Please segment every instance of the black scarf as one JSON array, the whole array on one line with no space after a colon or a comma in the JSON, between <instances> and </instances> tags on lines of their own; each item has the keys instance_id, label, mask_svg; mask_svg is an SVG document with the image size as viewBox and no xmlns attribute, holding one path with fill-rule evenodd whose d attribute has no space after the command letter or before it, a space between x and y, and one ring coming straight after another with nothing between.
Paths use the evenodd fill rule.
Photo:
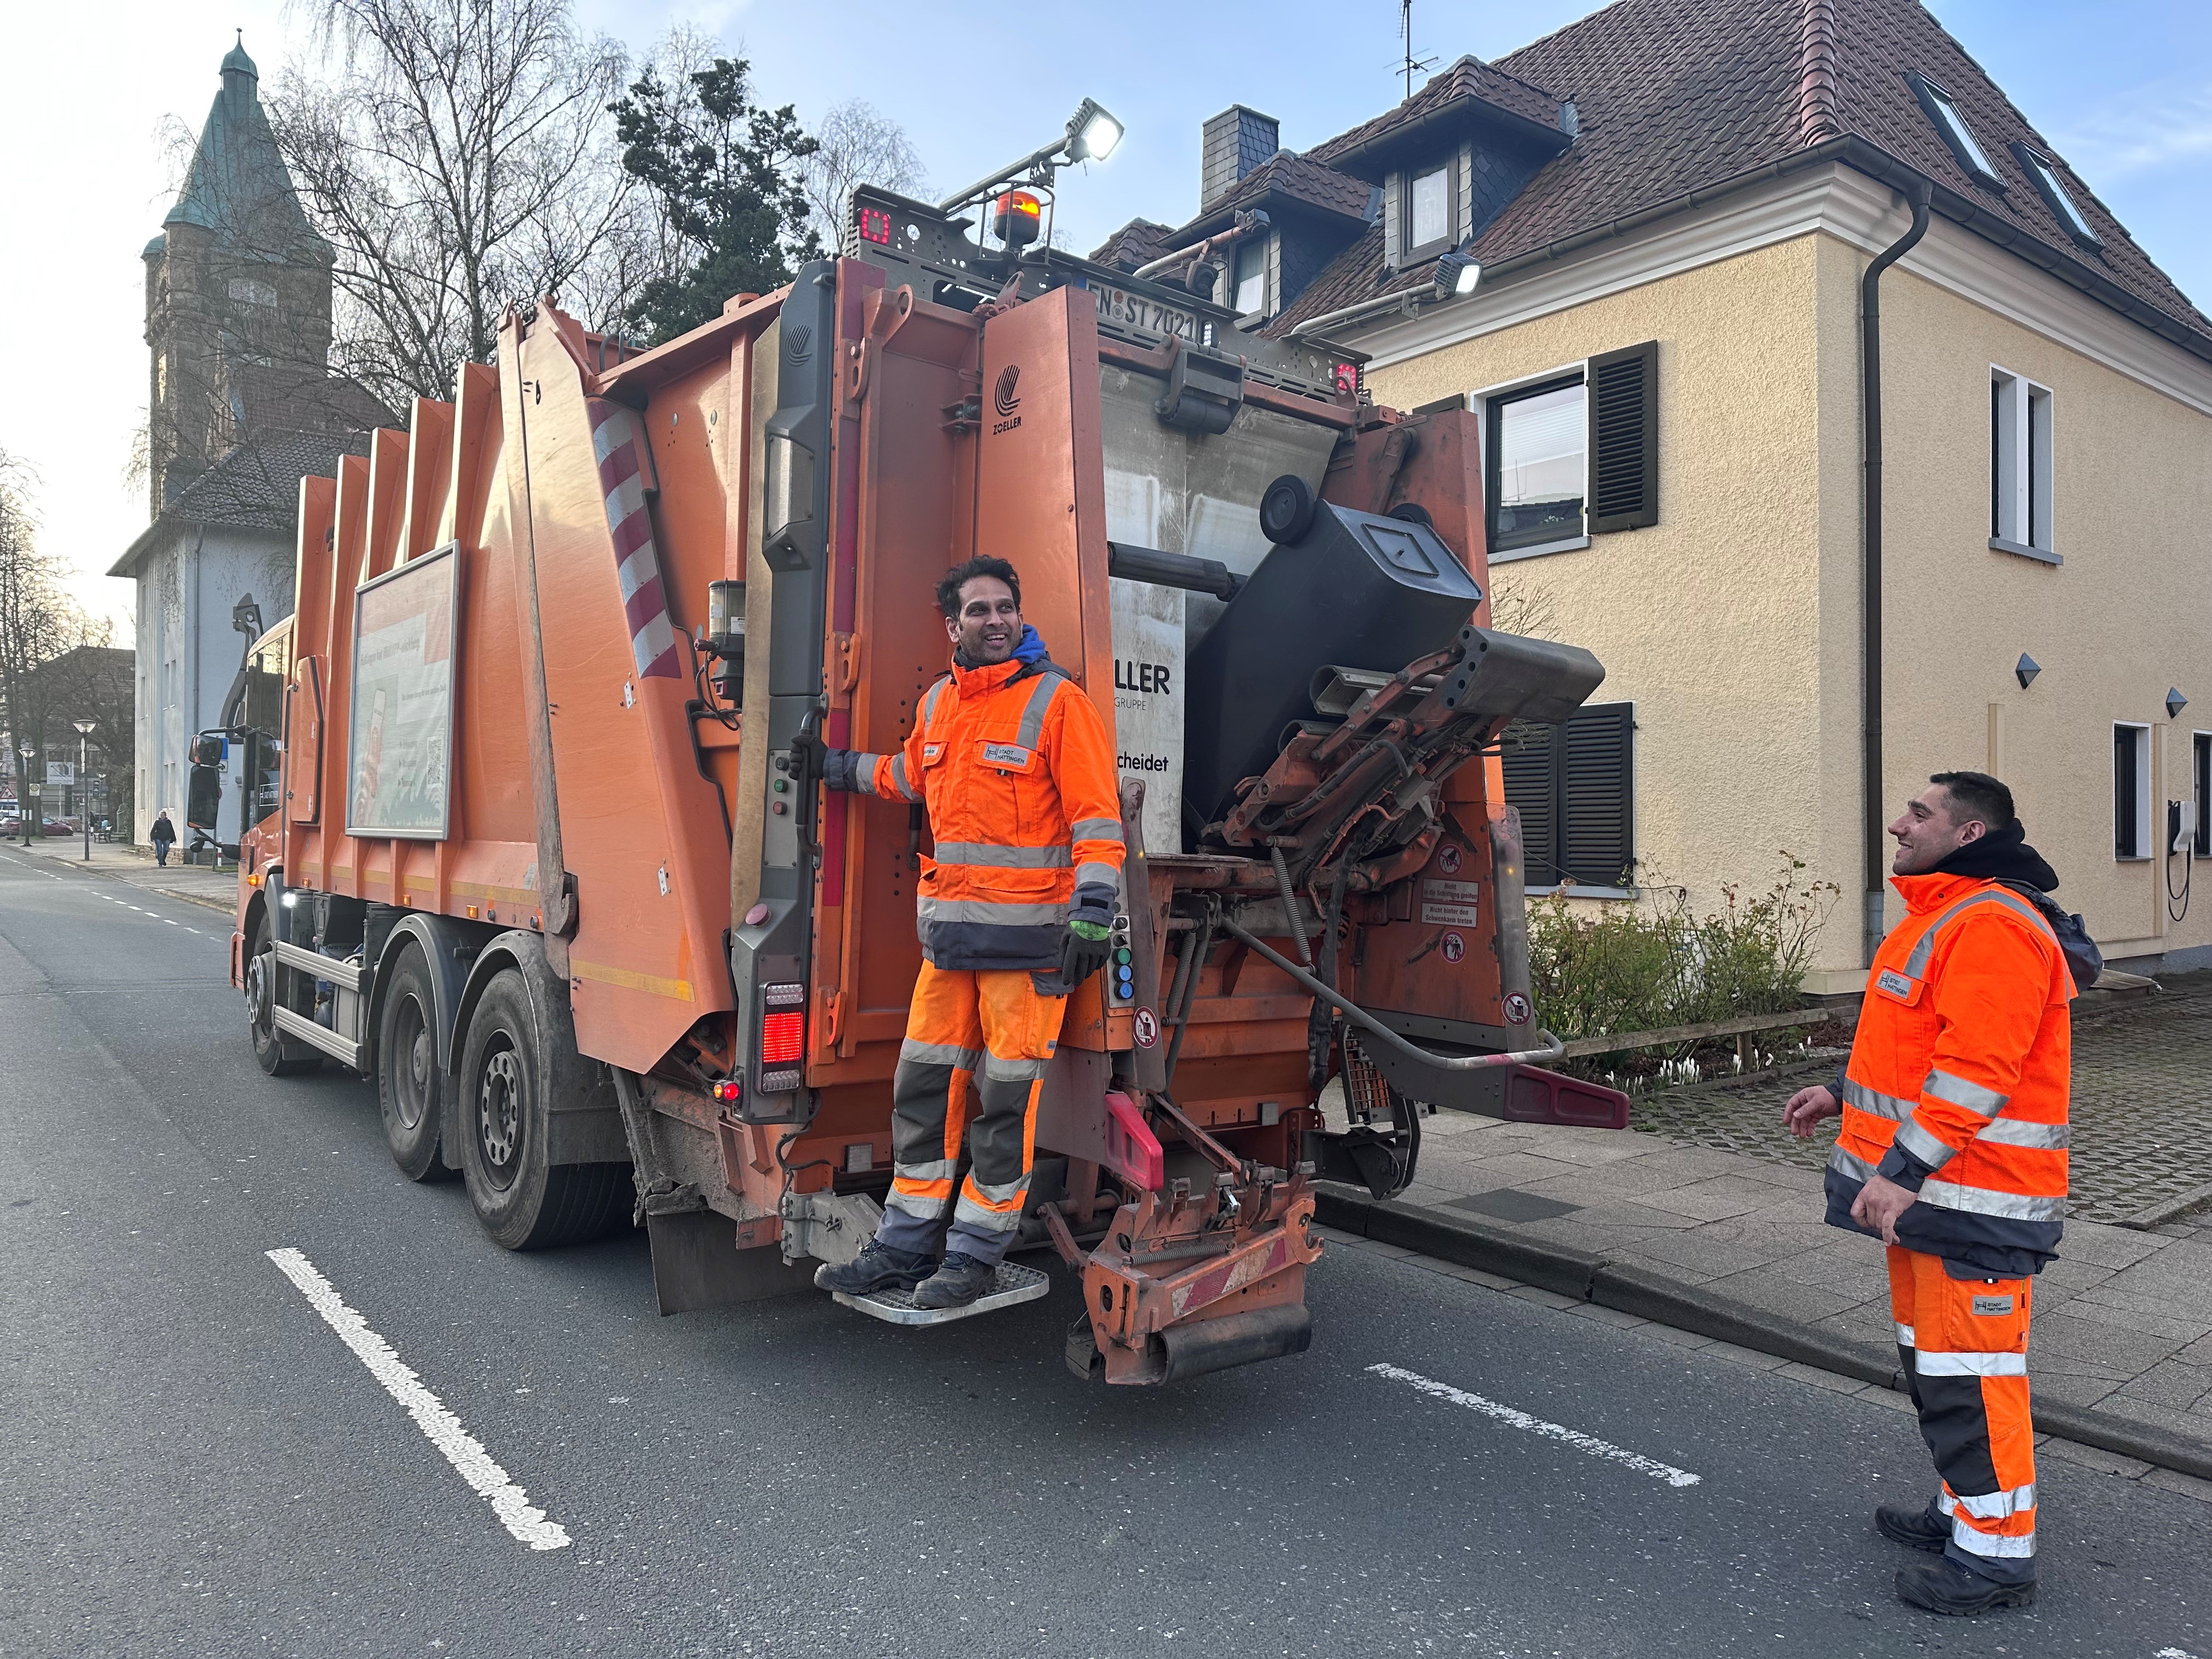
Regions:
<instances>
[{"instance_id":1,"label":"black scarf","mask_svg":"<svg viewBox=\"0 0 2212 1659\"><path fill-rule=\"evenodd\" d=\"M2016 817L2001 829L1991 829L1983 836L1958 848L1933 867L1933 872L1983 879L2022 882L2044 892L2053 891L2060 883L2056 872L2036 850L2026 843L2024 827Z\"/></svg>"}]
</instances>

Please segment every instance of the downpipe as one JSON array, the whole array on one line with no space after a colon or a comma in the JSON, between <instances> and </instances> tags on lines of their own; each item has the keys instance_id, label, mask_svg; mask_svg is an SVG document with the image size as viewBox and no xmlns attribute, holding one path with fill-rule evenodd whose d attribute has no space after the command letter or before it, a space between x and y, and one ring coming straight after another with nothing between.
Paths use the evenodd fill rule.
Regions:
<instances>
[{"instance_id":1,"label":"downpipe","mask_svg":"<svg viewBox=\"0 0 2212 1659\"><path fill-rule=\"evenodd\" d=\"M1869 969L1882 940L1887 886L1883 716L1882 559L1883 466L1879 283L1883 272L1922 240L1929 226L1933 185L1924 178L1912 178L1902 188L1912 216L1906 232L1871 261L1862 279L1863 467L1863 948Z\"/></svg>"}]
</instances>

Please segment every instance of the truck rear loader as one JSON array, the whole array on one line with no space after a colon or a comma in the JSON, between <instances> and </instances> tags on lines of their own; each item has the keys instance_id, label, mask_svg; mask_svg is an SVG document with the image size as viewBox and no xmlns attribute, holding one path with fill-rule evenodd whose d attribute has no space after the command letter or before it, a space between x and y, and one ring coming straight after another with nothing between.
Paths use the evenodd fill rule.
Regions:
<instances>
[{"instance_id":1,"label":"truck rear loader","mask_svg":"<svg viewBox=\"0 0 2212 1659\"><path fill-rule=\"evenodd\" d=\"M952 563L994 553L1020 571L1025 616L1115 736L1127 858L1109 968L1074 993L1038 1104L1024 1243L1056 1250L1082 1280L1068 1363L1113 1383L1154 1383L1304 1348L1316 1180L1396 1192L1413 1176L1425 1109L1623 1127L1625 1102L1532 1065L1559 1049L1532 1018L1518 832L1496 755L1510 721L1562 720L1603 675L1587 651L1488 629L1477 416L1459 407L1402 415L1365 402L1347 353L1247 334L1200 292L982 234L953 214L866 186L854 193L844 253L650 351L589 332L550 301L513 308L489 364L301 490L295 613L250 647L239 762L271 807L242 834L233 964L263 1068L281 1075L335 1062L374 1079L392 1156L418 1182L459 1175L485 1230L510 1249L562 1245L642 1223L664 1313L727 1304L805 1287L814 1260L848 1261L871 1237L890 1178L890 1088L920 957L915 901L933 851L921 808L819 787L824 747L896 752L947 659L933 586ZM969 1313L1046 1292L1045 1275L1015 1264ZM854 1305L894 1322L929 1320L894 1291Z\"/></svg>"}]
</instances>

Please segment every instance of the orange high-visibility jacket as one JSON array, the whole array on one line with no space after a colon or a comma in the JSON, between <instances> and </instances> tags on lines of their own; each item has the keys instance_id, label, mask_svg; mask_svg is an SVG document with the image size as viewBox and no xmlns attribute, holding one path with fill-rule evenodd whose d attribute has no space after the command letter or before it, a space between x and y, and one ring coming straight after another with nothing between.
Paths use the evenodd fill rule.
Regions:
<instances>
[{"instance_id":1,"label":"orange high-visibility jacket","mask_svg":"<svg viewBox=\"0 0 2212 1659\"><path fill-rule=\"evenodd\" d=\"M1849 1209L1868 1177L1876 1172L1919 1194L1895 1229L1903 1245L2010 1277L2037 1270L2057 1252L2068 1188L2071 974L2055 936L2027 898L1990 880L1936 873L1892 878L1909 912L1877 951L1843 1085L1843 1122L1826 1176L1830 1222L1850 1227Z\"/></svg>"},{"instance_id":2,"label":"orange high-visibility jacket","mask_svg":"<svg viewBox=\"0 0 2212 1659\"><path fill-rule=\"evenodd\" d=\"M1114 916L1124 854L1114 746L1095 706L1037 647L1034 654L983 667L955 667L925 693L915 728L898 754L855 757L853 782L864 793L925 805L936 847L921 863L917 920L926 957L937 968L950 969L1045 969L1059 963L1066 922L1073 917L1104 924Z\"/></svg>"}]
</instances>

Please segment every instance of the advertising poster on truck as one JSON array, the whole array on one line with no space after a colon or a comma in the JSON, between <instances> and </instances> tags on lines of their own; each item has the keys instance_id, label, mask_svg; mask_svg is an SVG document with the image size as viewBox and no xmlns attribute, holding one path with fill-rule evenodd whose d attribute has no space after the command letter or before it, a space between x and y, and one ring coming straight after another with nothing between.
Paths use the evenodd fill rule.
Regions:
<instances>
[{"instance_id":1,"label":"advertising poster on truck","mask_svg":"<svg viewBox=\"0 0 2212 1659\"><path fill-rule=\"evenodd\" d=\"M349 834L436 840L447 836L453 703L456 553L451 544L361 587L357 592L349 758L347 825Z\"/></svg>"}]
</instances>

